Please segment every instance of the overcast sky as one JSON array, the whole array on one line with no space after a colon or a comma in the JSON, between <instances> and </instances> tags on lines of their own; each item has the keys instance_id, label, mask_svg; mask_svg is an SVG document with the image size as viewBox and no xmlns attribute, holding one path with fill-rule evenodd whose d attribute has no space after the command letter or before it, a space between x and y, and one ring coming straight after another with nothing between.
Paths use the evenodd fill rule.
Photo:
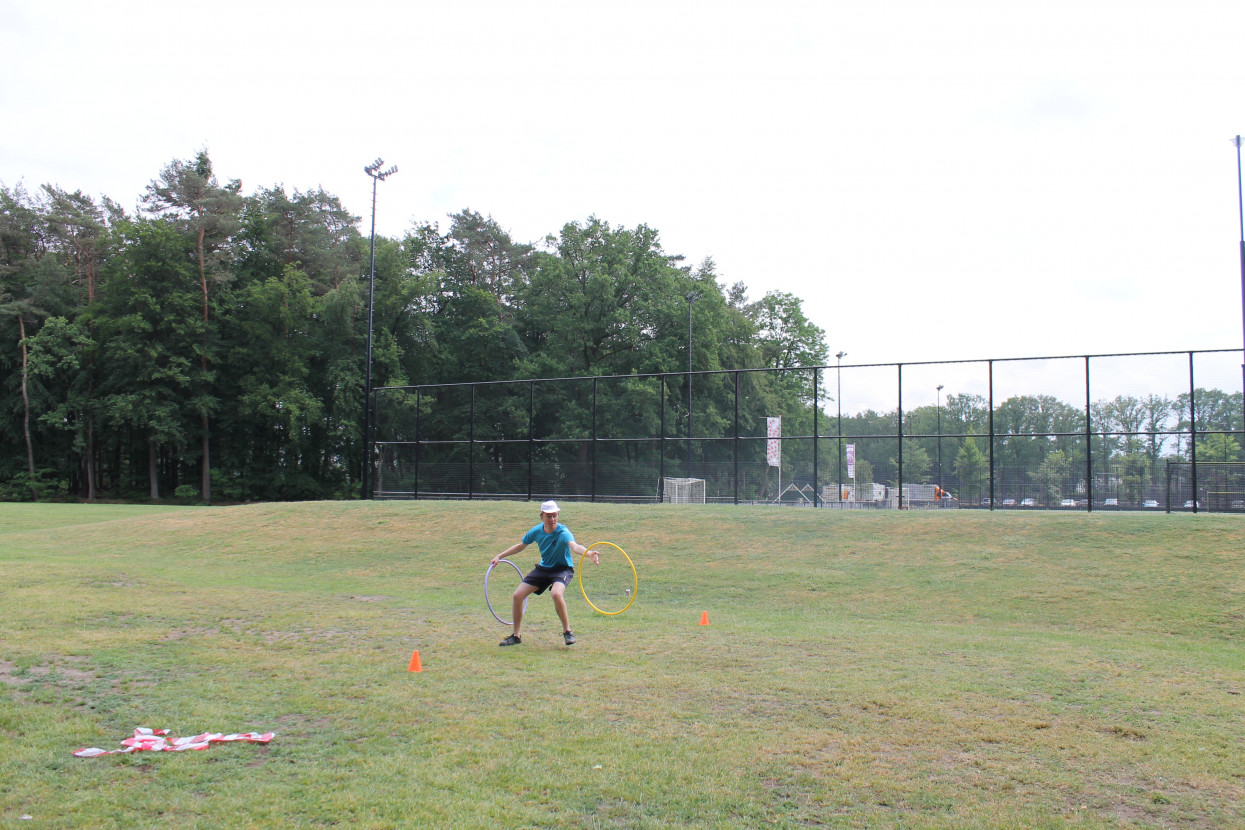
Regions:
<instances>
[{"instance_id":1,"label":"overcast sky","mask_svg":"<svg viewBox=\"0 0 1245 830\"><path fill-rule=\"evenodd\" d=\"M162 166L206 147L221 179L240 178L245 192L282 183L289 190L325 187L368 224L372 184L361 168L378 155L401 170L379 186L378 233L397 237L415 223L469 208L494 217L517 241L534 241L593 214L616 226L648 225L659 230L665 250L694 265L711 256L724 285L744 281L753 300L772 290L795 293L845 364L1242 347L1243 337L1236 152L1230 139L1245 130L1245 2L784 2L359 2L177 2L0 0L0 182L33 190L45 182L110 197L131 208Z\"/></svg>"}]
</instances>

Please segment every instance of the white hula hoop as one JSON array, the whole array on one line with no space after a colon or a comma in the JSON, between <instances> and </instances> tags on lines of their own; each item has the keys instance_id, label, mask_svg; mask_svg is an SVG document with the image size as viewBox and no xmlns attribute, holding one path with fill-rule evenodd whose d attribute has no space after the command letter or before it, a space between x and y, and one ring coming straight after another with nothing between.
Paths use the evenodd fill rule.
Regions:
<instances>
[{"instance_id":1,"label":"white hula hoop","mask_svg":"<svg viewBox=\"0 0 1245 830\"><path fill-rule=\"evenodd\" d=\"M497 564L491 563L486 572L484 579L484 592L486 603L492 616L500 623L504 625L513 625L513 620L508 620L501 617L493 607L489 595L489 578ZM512 567L515 571L521 584L524 575L519 566L509 559L503 559L498 562L504 562ZM527 603L530 597L524 600L523 610L526 612Z\"/></svg>"}]
</instances>

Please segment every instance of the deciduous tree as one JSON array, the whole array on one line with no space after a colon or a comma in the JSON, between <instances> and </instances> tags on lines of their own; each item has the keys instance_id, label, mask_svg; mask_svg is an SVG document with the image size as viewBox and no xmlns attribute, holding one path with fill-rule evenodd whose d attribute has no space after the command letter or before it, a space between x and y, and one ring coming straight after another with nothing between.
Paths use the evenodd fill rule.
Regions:
<instances>
[{"instance_id":1,"label":"deciduous tree","mask_svg":"<svg viewBox=\"0 0 1245 830\"><path fill-rule=\"evenodd\" d=\"M102 360L101 408L113 429L129 429L146 437L148 453L147 474L150 498L159 499L161 452L182 450L190 436L187 415L206 406L200 397L207 385L201 360L206 324L199 312L194 249L172 224L162 220L138 220L121 227L124 242L120 255L112 261L100 293L99 325Z\"/></svg>"},{"instance_id":2,"label":"deciduous tree","mask_svg":"<svg viewBox=\"0 0 1245 830\"><path fill-rule=\"evenodd\" d=\"M219 263L227 254L226 245L240 226L241 199L239 195L241 183L235 179L222 187L214 175L209 156L204 149L191 161L175 160L163 169L158 177L148 187L145 203L155 215L173 221L194 239L202 297L203 336L210 336L209 271L216 280L227 281L232 273ZM196 396L200 403L202 453L201 490L204 503L211 503L210 411L215 402L210 390L203 388ZM203 343L200 351L201 379L208 379L208 344Z\"/></svg>"}]
</instances>

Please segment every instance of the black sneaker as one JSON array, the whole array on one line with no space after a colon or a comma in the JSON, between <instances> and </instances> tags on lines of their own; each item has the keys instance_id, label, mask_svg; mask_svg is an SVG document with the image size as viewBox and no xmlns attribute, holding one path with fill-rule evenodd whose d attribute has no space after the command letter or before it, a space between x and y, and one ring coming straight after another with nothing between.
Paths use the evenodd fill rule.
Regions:
<instances>
[{"instance_id":1,"label":"black sneaker","mask_svg":"<svg viewBox=\"0 0 1245 830\"><path fill-rule=\"evenodd\" d=\"M498 644L503 647L510 646L521 644L521 638L517 635L512 634Z\"/></svg>"},{"instance_id":2,"label":"black sneaker","mask_svg":"<svg viewBox=\"0 0 1245 830\"><path fill-rule=\"evenodd\" d=\"M576 636L569 630L564 632L564 639L565 645L569 646L576 643Z\"/></svg>"}]
</instances>

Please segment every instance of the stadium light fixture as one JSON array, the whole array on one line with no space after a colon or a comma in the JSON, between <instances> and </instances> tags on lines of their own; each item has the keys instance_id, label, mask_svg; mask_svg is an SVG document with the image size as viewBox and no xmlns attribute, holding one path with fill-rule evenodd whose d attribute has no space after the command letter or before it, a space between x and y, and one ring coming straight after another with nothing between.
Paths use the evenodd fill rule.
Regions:
<instances>
[{"instance_id":1,"label":"stadium light fixture","mask_svg":"<svg viewBox=\"0 0 1245 830\"><path fill-rule=\"evenodd\" d=\"M372 379L373 325L375 269L375 235L377 183L398 172L396 164L382 172L378 172L383 164L383 160L378 157L373 163L364 167L365 173L373 179L369 281L365 371L365 402L362 468L361 475L361 497L365 500L370 498L370 477L372 462L371 434L372 430Z\"/></svg>"}]
</instances>

